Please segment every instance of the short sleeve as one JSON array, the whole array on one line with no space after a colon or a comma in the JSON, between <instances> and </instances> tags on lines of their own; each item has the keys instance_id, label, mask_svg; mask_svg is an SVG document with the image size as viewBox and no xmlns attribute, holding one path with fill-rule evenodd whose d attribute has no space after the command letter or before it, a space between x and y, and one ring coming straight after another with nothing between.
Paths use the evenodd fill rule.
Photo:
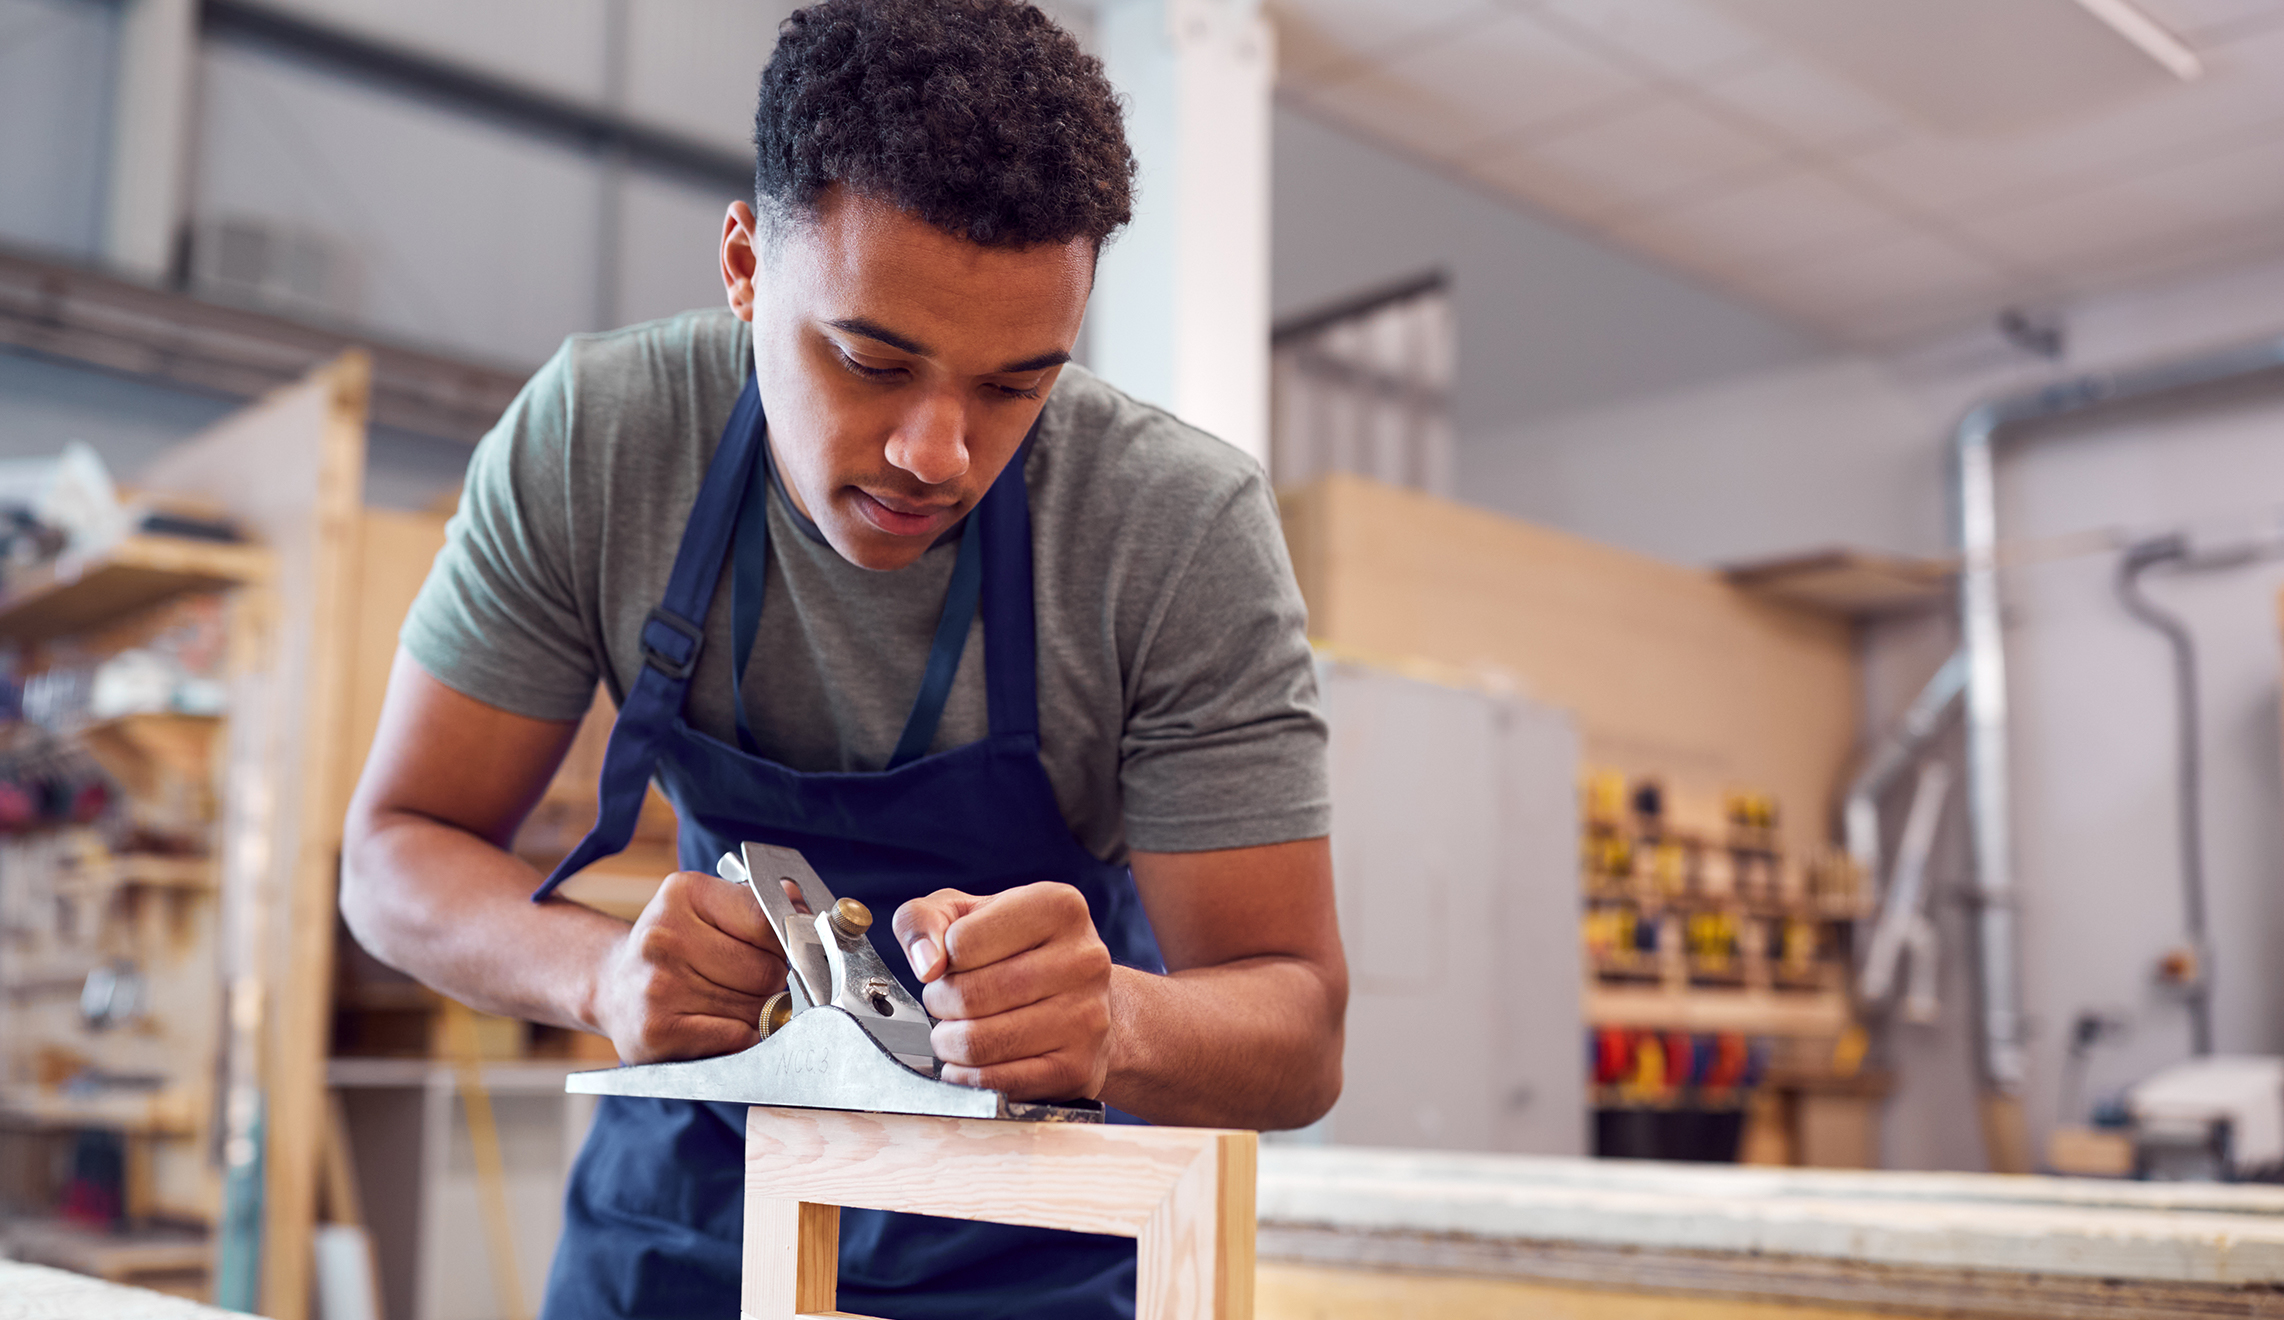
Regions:
<instances>
[{"instance_id":1,"label":"short sleeve","mask_svg":"<svg viewBox=\"0 0 2284 1320\"><path fill-rule=\"evenodd\" d=\"M578 719L592 702L599 667L573 584L571 521L575 505L571 483L573 349L569 343L529 381L472 456L459 509L447 526L447 538L402 627L400 643L430 676L465 696L518 715L545 720Z\"/></svg>"},{"instance_id":2,"label":"short sleeve","mask_svg":"<svg viewBox=\"0 0 2284 1320\"><path fill-rule=\"evenodd\" d=\"M1239 485L1205 527L1146 630L1131 678L1120 771L1127 842L1133 850L1174 852L1255 846L1323 836L1331 829L1326 736L1301 600L1267 482L1257 474Z\"/></svg>"}]
</instances>

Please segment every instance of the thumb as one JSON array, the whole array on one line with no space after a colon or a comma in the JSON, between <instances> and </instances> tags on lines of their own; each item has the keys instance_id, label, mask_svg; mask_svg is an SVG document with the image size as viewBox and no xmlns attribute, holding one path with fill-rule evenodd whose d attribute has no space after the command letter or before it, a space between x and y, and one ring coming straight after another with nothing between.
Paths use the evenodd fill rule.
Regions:
<instances>
[{"instance_id":1,"label":"thumb","mask_svg":"<svg viewBox=\"0 0 2284 1320\"><path fill-rule=\"evenodd\" d=\"M924 984L938 979L949 969L944 932L956 920L979 905L982 900L956 890L944 889L899 905L891 925L899 944L906 952L915 973Z\"/></svg>"}]
</instances>

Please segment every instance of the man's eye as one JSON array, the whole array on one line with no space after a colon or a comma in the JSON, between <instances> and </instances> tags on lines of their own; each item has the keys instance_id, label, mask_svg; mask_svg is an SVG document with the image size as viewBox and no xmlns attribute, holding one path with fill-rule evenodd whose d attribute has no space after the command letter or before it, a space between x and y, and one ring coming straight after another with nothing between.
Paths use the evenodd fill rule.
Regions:
<instances>
[{"instance_id":1,"label":"man's eye","mask_svg":"<svg viewBox=\"0 0 2284 1320\"><path fill-rule=\"evenodd\" d=\"M880 381L894 379L902 373L900 368L879 368L871 367L857 361L844 351L835 351L845 369L853 374L866 379Z\"/></svg>"},{"instance_id":2,"label":"man's eye","mask_svg":"<svg viewBox=\"0 0 2284 1320\"><path fill-rule=\"evenodd\" d=\"M1028 388L1019 388L995 383L990 387L1007 398L1020 399L1038 399L1044 391L1040 385L1034 385Z\"/></svg>"}]
</instances>

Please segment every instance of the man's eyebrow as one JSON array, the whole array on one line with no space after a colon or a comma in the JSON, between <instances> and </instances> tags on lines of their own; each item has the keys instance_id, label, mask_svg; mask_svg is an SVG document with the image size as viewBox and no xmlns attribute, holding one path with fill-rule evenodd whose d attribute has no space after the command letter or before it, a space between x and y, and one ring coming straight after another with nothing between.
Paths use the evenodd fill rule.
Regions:
<instances>
[{"instance_id":1,"label":"man's eyebrow","mask_svg":"<svg viewBox=\"0 0 2284 1320\"><path fill-rule=\"evenodd\" d=\"M999 374L1019 374L1049 369L1072 361L1068 351L1055 350L1004 365L999 370Z\"/></svg>"},{"instance_id":2,"label":"man's eyebrow","mask_svg":"<svg viewBox=\"0 0 2284 1320\"><path fill-rule=\"evenodd\" d=\"M882 343L913 356L925 358L932 356L931 351L918 342L863 317L850 317L825 322L829 326ZM1070 362L1071 356L1067 350L1053 350L1003 365L993 374L1021 374L1049 369Z\"/></svg>"},{"instance_id":3,"label":"man's eyebrow","mask_svg":"<svg viewBox=\"0 0 2284 1320\"><path fill-rule=\"evenodd\" d=\"M830 326L883 343L900 351L919 357L931 357L931 351L916 341L861 316L827 321Z\"/></svg>"}]
</instances>

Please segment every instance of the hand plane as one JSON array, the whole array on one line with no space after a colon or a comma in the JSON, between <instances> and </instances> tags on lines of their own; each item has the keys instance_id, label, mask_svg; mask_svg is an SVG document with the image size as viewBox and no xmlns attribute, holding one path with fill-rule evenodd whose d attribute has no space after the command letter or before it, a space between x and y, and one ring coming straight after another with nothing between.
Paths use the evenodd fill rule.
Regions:
<instances>
[{"instance_id":1,"label":"hand plane","mask_svg":"<svg viewBox=\"0 0 2284 1320\"><path fill-rule=\"evenodd\" d=\"M705 1059L628 1066L569 1074L565 1090L575 1093L951 1117L1103 1122L1100 1102L1080 1100L1050 1103L1017 1102L998 1092L942 1081L929 1036L932 1019L889 970L867 937L873 914L854 899L837 899L797 850L750 842L718 862L717 874L752 891L788 958L787 988L765 1004L759 1024L763 1039L744 1051Z\"/></svg>"}]
</instances>

